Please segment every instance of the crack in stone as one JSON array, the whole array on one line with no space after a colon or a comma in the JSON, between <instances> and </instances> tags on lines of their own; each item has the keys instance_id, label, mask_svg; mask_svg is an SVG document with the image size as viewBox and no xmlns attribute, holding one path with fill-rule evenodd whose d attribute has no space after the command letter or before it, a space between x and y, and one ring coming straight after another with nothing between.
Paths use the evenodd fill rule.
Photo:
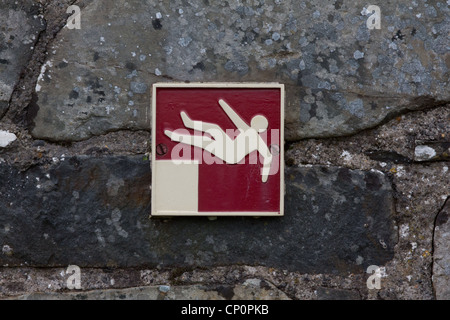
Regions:
<instances>
[{"instance_id":1,"label":"crack in stone","mask_svg":"<svg viewBox=\"0 0 450 320\"><path fill-rule=\"evenodd\" d=\"M448 196L439 210L434 219L431 246L432 246L431 251L433 258L431 261L430 270L431 270L430 275L430 282L432 283L432 287L434 299L438 298L437 297L436 291L435 282L433 278L434 276L434 266L435 264L440 266L438 262L434 257L436 244L435 238L435 234L437 225L437 221L440 214L443 212L447 205L447 203L450 203L450 196Z\"/></svg>"},{"instance_id":2,"label":"crack in stone","mask_svg":"<svg viewBox=\"0 0 450 320\"><path fill-rule=\"evenodd\" d=\"M58 1L47 1L43 4L41 1L43 18L45 22L45 28L39 33L33 46L33 50L28 64L22 70L20 78L17 82L11 95L8 108L1 119L27 127L29 124L26 118L32 97L42 65L45 63L46 56L46 52L56 38L58 34L64 27L65 18L69 16L65 11L66 7L58 10L62 11L55 20L51 18L48 8L53 5L58 6ZM75 4L78 0L72 0L68 2L68 6ZM16 99L20 101L15 103ZM29 72L24 72L26 70Z\"/></svg>"}]
</instances>

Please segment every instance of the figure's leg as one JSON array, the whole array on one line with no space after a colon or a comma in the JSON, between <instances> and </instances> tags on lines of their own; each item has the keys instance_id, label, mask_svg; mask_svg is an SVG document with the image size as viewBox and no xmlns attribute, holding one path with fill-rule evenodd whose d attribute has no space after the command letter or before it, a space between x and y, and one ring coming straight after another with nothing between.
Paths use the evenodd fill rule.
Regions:
<instances>
[{"instance_id":1,"label":"figure's leg","mask_svg":"<svg viewBox=\"0 0 450 320\"><path fill-rule=\"evenodd\" d=\"M212 129L217 130L223 130L216 124L200 121L195 121L189 118L189 117L185 112L181 112L180 114L183 121L183 124L188 128L204 132L208 131Z\"/></svg>"},{"instance_id":2,"label":"figure's leg","mask_svg":"<svg viewBox=\"0 0 450 320\"><path fill-rule=\"evenodd\" d=\"M166 130L163 132L173 141L182 143L198 147L204 149L212 142L214 141L214 140L206 136L201 136L186 134L180 134L172 131Z\"/></svg>"}]
</instances>

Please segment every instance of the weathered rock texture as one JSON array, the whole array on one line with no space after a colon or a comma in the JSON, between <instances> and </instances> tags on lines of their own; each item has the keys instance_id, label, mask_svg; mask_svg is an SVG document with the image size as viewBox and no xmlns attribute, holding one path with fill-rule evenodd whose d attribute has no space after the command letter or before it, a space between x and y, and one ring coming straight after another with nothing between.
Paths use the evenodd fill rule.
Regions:
<instances>
[{"instance_id":1,"label":"weathered rock texture","mask_svg":"<svg viewBox=\"0 0 450 320\"><path fill-rule=\"evenodd\" d=\"M217 285L214 287L208 287L199 285L187 286L177 286L173 287L167 286L153 286L111 290L99 290L83 292L79 293L75 292L57 293L37 293L29 294L17 297L18 300L250 300L290 300L288 296L276 288L273 284L257 279L248 279L244 283L233 286L225 287L221 285ZM181 312L177 310L178 315Z\"/></svg>"},{"instance_id":2,"label":"weathered rock texture","mask_svg":"<svg viewBox=\"0 0 450 320\"><path fill-rule=\"evenodd\" d=\"M36 87L38 111L33 136L43 139L75 141L121 129L150 129L149 99L151 84L157 81L276 81L287 84L287 140L344 135L377 125L385 119L402 111L425 107L448 100L448 54L445 44L448 40L449 24L449 8L445 3L436 3L385 1L382 6L382 30L368 30L366 22L370 15L366 10L367 3L363 1L352 2L336 1L325 4L315 1L256 1L252 3L231 1L194 2L187 4L181 1L160 2L156 1L118 1L98 0L90 3L82 10L82 30L62 29L49 49L49 56L41 71Z\"/></svg>"},{"instance_id":3,"label":"weathered rock texture","mask_svg":"<svg viewBox=\"0 0 450 320\"><path fill-rule=\"evenodd\" d=\"M449 256L450 248L450 223L449 219L450 215L450 200L447 199L446 203L437 216L435 224L434 237L434 249L433 272L434 288L436 292L436 298L442 300L450 300L450 254Z\"/></svg>"},{"instance_id":4,"label":"weathered rock texture","mask_svg":"<svg viewBox=\"0 0 450 320\"><path fill-rule=\"evenodd\" d=\"M68 0L0 1L0 134L0 227L0 298L101 299L181 299L262 299L267 297L289 299L448 299L448 206L450 194L449 147L450 139L449 68L449 4L443 1L384 1L381 6L381 29L368 30L366 22L370 15L367 1L290 1L268 0L244 1ZM286 216L282 218L197 218L149 219L151 186L150 109L153 82L234 81L280 82L286 85ZM81 266L81 292L68 293L66 268L70 263ZM64 28L72 3L81 8L81 30ZM381 289L368 289L366 282L370 264L381 267Z\"/></svg>"},{"instance_id":5,"label":"weathered rock texture","mask_svg":"<svg viewBox=\"0 0 450 320\"><path fill-rule=\"evenodd\" d=\"M45 23L40 14L40 5L35 2L30 0L18 1L1 0L0 3L0 96L0 119L8 108L13 91L21 75L22 69L24 68L32 54L34 46L38 39L40 32L45 29Z\"/></svg>"},{"instance_id":6,"label":"weathered rock texture","mask_svg":"<svg viewBox=\"0 0 450 320\"><path fill-rule=\"evenodd\" d=\"M11 266L61 266L73 264L83 267L113 266L118 267L199 267L236 264L263 265L304 272L346 273L350 271L361 271L373 264L383 264L392 258L396 237L393 221L394 205L390 183L381 172L361 172L344 168L306 167L286 170L286 218L280 219L229 218L210 221L205 218L188 218L164 220L156 219L149 220L151 175L149 162L138 157L71 157L47 168L37 168L21 173L9 166L0 165L0 171L6 182L0 188L0 227L0 238L4 251L0 258L0 264Z\"/></svg>"}]
</instances>

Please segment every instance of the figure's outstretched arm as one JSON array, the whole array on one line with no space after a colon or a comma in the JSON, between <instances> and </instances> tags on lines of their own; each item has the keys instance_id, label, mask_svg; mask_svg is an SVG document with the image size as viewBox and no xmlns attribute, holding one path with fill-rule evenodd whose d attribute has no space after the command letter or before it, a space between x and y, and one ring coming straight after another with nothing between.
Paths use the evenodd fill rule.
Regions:
<instances>
[{"instance_id":1,"label":"figure's outstretched arm","mask_svg":"<svg viewBox=\"0 0 450 320\"><path fill-rule=\"evenodd\" d=\"M250 126L242 120L239 116L224 100L220 99L219 102L220 105L225 112L232 121L237 128L240 129L244 131L249 130Z\"/></svg>"}]
</instances>

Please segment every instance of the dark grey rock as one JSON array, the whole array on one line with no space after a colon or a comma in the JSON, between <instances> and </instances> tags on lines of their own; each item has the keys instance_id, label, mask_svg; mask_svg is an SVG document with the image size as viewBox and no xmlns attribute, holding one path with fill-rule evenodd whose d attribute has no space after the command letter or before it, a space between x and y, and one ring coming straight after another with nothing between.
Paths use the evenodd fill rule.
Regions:
<instances>
[{"instance_id":1,"label":"dark grey rock","mask_svg":"<svg viewBox=\"0 0 450 320\"><path fill-rule=\"evenodd\" d=\"M70 158L53 165L48 168L33 168L24 173L19 173L14 169L1 164L0 175L6 182L0 187L1 199L0 245L9 245L15 253L7 262L1 258L2 264L49 265L69 265L71 261L86 265L106 265L115 263L115 255L120 252L120 264L138 264L142 255L146 255L145 248L129 247L136 234L136 240L145 240L140 224L146 222L150 211L150 187L151 175L148 162L142 157L131 158L118 157L100 158Z\"/></svg>"},{"instance_id":2,"label":"dark grey rock","mask_svg":"<svg viewBox=\"0 0 450 320\"><path fill-rule=\"evenodd\" d=\"M29 61L40 32L45 29L45 24L43 19L39 12L40 6L36 1L26 0L20 1L0 0L0 19L1 23L0 32L0 119L8 108L9 101L22 71L24 67Z\"/></svg>"},{"instance_id":3,"label":"dark grey rock","mask_svg":"<svg viewBox=\"0 0 450 320\"><path fill-rule=\"evenodd\" d=\"M304 272L345 274L351 272L365 271L368 265L383 265L392 258L397 238L393 220L394 205L391 184L381 172L367 172L335 167L312 166L286 169L285 216L269 218L229 217L211 221L205 217L194 217L163 219L157 218L149 219L151 197L150 192L151 175L149 162L142 156L127 157L109 156L100 158L90 157L73 157L47 167L34 167L23 173L5 164L0 164L0 175L5 183L0 184L0 247L8 246L8 254L0 254L0 265L57 266L77 265L81 267L202 267L237 264L260 265Z\"/></svg>"},{"instance_id":4,"label":"dark grey rock","mask_svg":"<svg viewBox=\"0 0 450 320\"><path fill-rule=\"evenodd\" d=\"M0 118L5 114L8 109L9 105L10 104L6 101L0 101Z\"/></svg>"},{"instance_id":5,"label":"dark grey rock","mask_svg":"<svg viewBox=\"0 0 450 320\"><path fill-rule=\"evenodd\" d=\"M318 287L317 292L318 300L361 300L361 297L359 293L355 291L350 290L346 290L334 288Z\"/></svg>"}]
</instances>

